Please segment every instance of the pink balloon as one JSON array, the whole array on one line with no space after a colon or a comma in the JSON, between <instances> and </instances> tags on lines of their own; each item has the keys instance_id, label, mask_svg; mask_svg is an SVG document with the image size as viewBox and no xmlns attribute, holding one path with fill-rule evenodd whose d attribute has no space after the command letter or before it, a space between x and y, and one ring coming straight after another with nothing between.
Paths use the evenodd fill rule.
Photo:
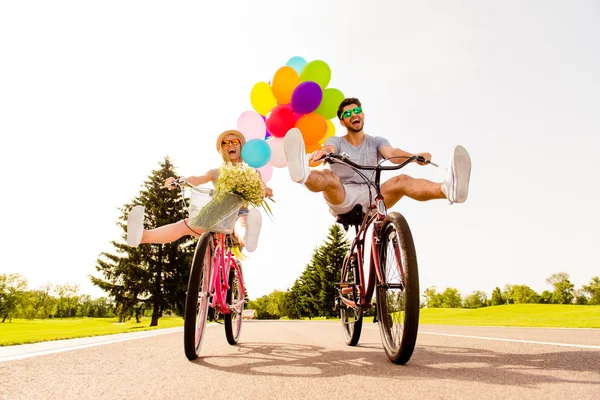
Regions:
<instances>
[{"instance_id":1,"label":"pink balloon","mask_svg":"<svg viewBox=\"0 0 600 400\"><path fill-rule=\"evenodd\" d=\"M254 111L244 111L239 117L237 121L237 129L243 134L247 141L254 139L264 139L265 134L266 130L266 126L265 121L261 115Z\"/></svg>"},{"instance_id":2,"label":"pink balloon","mask_svg":"<svg viewBox=\"0 0 600 400\"><path fill-rule=\"evenodd\" d=\"M272 166L279 168L283 168L287 166L287 160L285 156L284 149L284 138L272 137L267 140L267 144L268 144L271 150L271 157L268 164L272 164Z\"/></svg>"},{"instance_id":3,"label":"pink balloon","mask_svg":"<svg viewBox=\"0 0 600 400\"><path fill-rule=\"evenodd\" d=\"M271 179L273 172L273 167L270 162L259 168L258 167L258 171L259 171L264 182L266 183Z\"/></svg>"}]
</instances>

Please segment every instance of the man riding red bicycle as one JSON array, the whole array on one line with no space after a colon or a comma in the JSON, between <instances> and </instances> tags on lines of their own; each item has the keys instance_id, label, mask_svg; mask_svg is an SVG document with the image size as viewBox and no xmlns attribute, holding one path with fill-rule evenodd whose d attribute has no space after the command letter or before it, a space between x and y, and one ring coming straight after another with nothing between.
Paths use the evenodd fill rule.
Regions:
<instances>
[{"instance_id":1,"label":"man riding red bicycle","mask_svg":"<svg viewBox=\"0 0 600 400\"><path fill-rule=\"evenodd\" d=\"M354 226L355 236L340 268L336 306L339 311L346 345L356 346L361 334L364 312L375 304L377 321L386 355L393 363L404 364L412 357L416 342L419 322L420 301L418 265L415 246L407 220L398 212L387 212L403 195L419 201L447 198L451 203L462 203L467 199L471 165L467 151L461 146L456 146L452 154L448 176L444 182L437 183L400 174L380 185L381 172L399 170L413 161L423 165L433 164L429 153L411 154L391 146L388 139L366 135L363 131L364 117L360 100L349 97L340 104L337 115L347 132L344 137L328 137L323 148L306 156L301 132L296 129L289 130L284 139L284 149L291 178L314 192L322 192L331 212L347 231L350 226ZM323 161L330 164L330 169L309 170L309 162ZM384 161L391 161L396 166L381 166ZM369 243L372 247L368 253L364 250ZM374 293L377 302L371 302Z\"/></svg>"},{"instance_id":2,"label":"man riding red bicycle","mask_svg":"<svg viewBox=\"0 0 600 400\"><path fill-rule=\"evenodd\" d=\"M361 102L356 98L346 98L339 106L337 114L341 124L348 131L345 136L333 136L327 139L322 149L314 152L306 157L303 138L300 131L296 128L289 130L284 139L284 149L288 164L288 169L292 180L305 186L312 192L322 192L332 214L339 215L349 212L356 204L361 204L365 211L369 205L369 191L363 178L350 168L341 164L332 164L330 169L314 170L309 169L309 163L318 161L328 153L340 154L345 153L351 161L363 165L376 165L383 159L389 159L391 163L399 164L414 155L397 148L393 148L386 138L368 135L363 132L364 118ZM444 182L438 183L423 179L416 179L404 174L393 177L380 186L386 208L390 208L404 196L420 201L426 201L436 199L448 199L451 203L462 203L467 200L471 166L471 161L467 150L460 145L455 147L452 153L448 174ZM430 153L417 153L428 161L418 163L423 166L432 158Z\"/></svg>"}]
</instances>

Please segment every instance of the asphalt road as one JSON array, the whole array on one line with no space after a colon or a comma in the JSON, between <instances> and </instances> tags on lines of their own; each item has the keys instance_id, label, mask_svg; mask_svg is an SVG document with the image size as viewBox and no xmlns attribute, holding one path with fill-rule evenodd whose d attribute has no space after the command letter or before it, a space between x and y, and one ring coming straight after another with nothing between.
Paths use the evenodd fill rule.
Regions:
<instances>
[{"instance_id":1,"label":"asphalt road","mask_svg":"<svg viewBox=\"0 0 600 400\"><path fill-rule=\"evenodd\" d=\"M366 324L358 347L347 347L343 341L340 322L322 321L308 322L292 321L245 321L239 346L227 345L222 325L207 326L202 358L190 363L183 353L183 336L181 328L130 335L116 335L24 346L0 347L0 399L176 399L201 398L228 399L347 398L361 396L379 399L497 399L600 399L600 329L565 329L470 327L421 325L416 350L408 364L400 367L389 362L382 348L376 324Z\"/></svg>"}]
</instances>

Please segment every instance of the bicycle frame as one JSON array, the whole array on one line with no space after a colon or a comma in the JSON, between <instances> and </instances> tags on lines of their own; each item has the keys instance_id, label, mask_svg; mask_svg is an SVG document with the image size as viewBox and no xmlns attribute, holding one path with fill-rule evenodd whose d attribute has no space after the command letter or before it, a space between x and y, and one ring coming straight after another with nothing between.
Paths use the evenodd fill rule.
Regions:
<instances>
[{"instance_id":1,"label":"bicycle frame","mask_svg":"<svg viewBox=\"0 0 600 400\"><path fill-rule=\"evenodd\" d=\"M231 246L227 246L226 243L231 240L228 234L213 232L212 236L214 252L212 266L214 272L212 275L212 280L209 287L209 293L212 297L210 307L223 314L230 314L232 309L239 308L240 304L228 305L226 299L227 291L230 289L228 277L232 267L237 270L238 276L242 277L241 270L232 253ZM210 189L199 189L186 182L179 179L172 183L180 187L182 199L185 209L184 185L194 190L203 190L210 193ZM246 293L243 281L241 278L239 283L242 293ZM244 302L240 302L242 307Z\"/></svg>"},{"instance_id":2,"label":"bicycle frame","mask_svg":"<svg viewBox=\"0 0 600 400\"><path fill-rule=\"evenodd\" d=\"M356 235L351 244L349 254L353 255L356 249L357 261L357 266L360 283L356 286L358 290L358 304L354 301L341 296L342 302L347 306L355 308L359 305L367 309L372 306L371 301L373 296L376 280L379 284L384 285L385 281L382 275L380 265L380 254L379 239L377 233L383 221L387 215L387 210L380 189L381 170L396 170L401 168L415 160L420 160L419 156L412 156L397 166L392 167L372 166L361 166L350 161L346 157L332 154L328 154L326 158L332 159L359 169L375 171L375 185L376 195L374 200L365 214L360 227L355 225L355 229ZM370 225L374 225L371 234L371 247L370 258L369 279L366 286L364 284L364 247L366 235ZM350 266L351 257L349 257L345 265L342 266L342 271L347 270ZM399 260L401 254L395 254L396 258Z\"/></svg>"},{"instance_id":3,"label":"bicycle frame","mask_svg":"<svg viewBox=\"0 0 600 400\"><path fill-rule=\"evenodd\" d=\"M210 307L223 314L230 314L232 309L239 308L240 304L234 304L228 305L226 299L227 292L230 288L229 281L229 275L232 267L237 270L238 276L242 277L240 268L233 255L230 246L226 246L226 242L230 240L225 233L213 233L214 252L213 259L213 269L212 280L210 284L210 289L209 293L213 295L211 300ZM242 278L239 283L242 293L246 293Z\"/></svg>"}]
</instances>

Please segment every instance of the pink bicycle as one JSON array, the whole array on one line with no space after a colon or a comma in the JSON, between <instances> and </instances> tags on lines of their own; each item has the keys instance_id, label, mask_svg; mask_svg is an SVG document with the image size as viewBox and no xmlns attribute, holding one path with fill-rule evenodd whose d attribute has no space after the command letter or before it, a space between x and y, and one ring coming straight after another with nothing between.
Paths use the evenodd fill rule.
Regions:
<instances>
[{"instance_id":1,"label":"pink bicycle","mask_svg":"<svg viewBox=\"0 0 600 400\"><path fill-rule=\"evenodd\" d=\"M226 337L229 344L234 345L238 343L243 319L242 315L246 300L242 271L241 262L233 256L232 250L235 246L231 235L234 224L225 224L225 226L204 233L199 237L192 263L188 284L184 314L184 347L186 356L190 361L199 357L207 320L224 323ZM183 195L185 186L190 187L192 196L190 210L194 210L194 205L200 203L200 207L208 202L213 193L211 189L194 187L180 178L173 183L180 187ZM236 210L233 220L238 215Z\"/></svg>"}]
</instances>

